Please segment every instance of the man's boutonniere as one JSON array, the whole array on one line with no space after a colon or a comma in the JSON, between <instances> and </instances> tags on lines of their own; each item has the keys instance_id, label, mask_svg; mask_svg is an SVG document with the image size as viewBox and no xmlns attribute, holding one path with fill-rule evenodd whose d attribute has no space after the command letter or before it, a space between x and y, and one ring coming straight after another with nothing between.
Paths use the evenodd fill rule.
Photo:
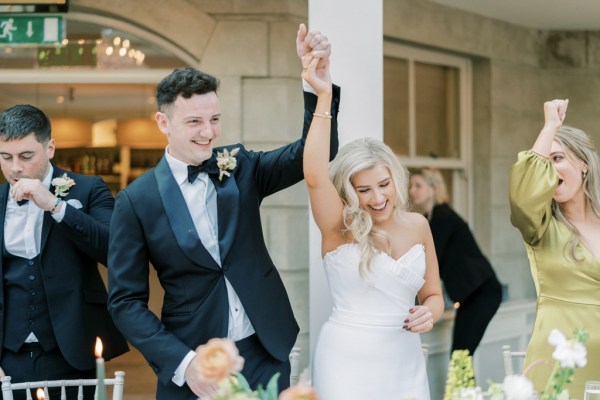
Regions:
<instances>
[{"instance_id":1,"label":"man's boutonniere","mask_svg":"<svg viewBox=\"0 0 600 400\"><path fill-rule=\"evenodd\" d=\"M66 175L68 173L64 173L61 177L59 177L52 179L51 184L55 188L54 195L56 196L60 196L64 197L68 195L68 190L76 184L74 180Z\"/></svg>"},{"instance_id":2,"label":"man's boutonniere","mask_svg":"<svg viewBox=\"0 0 600 400\"><path fill-rule=\"evenodd\" d=\"M227 171L233 171L237 165L237 161L235 157L239 151L239 147L234 149L233 149L230 154L226 148L223 152L217 152L217 165L219 169L219 176L218 178L221 182L223 175L230 176L230 172Z\"/></svg>"}]
</instances>

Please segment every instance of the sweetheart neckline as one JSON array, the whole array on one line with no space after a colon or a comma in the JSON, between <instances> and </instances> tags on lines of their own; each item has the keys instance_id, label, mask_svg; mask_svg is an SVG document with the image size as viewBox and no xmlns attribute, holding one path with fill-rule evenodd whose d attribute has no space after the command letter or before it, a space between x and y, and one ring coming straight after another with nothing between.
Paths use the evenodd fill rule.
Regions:
<instances>
[{"instance_id":1,"label":"sweetheart neckline","mask_svg":"<svg viewBox=\"0 0 600 400\"><path fill-rule=\"evenodd\" d=\"M413 252L413 250L419 246L424 249L424 245L421 243L416 243L411 246L408 250L397 259L394 259L390 254L383 252L378 253L390 259L395 263L399 263L402 260L408 255ZM342 248L348 246L357 246L357 243L345 243L328 252L323 256L323 260L329 256L334 256L332 255Z\"/></svg>"}]
</instances>

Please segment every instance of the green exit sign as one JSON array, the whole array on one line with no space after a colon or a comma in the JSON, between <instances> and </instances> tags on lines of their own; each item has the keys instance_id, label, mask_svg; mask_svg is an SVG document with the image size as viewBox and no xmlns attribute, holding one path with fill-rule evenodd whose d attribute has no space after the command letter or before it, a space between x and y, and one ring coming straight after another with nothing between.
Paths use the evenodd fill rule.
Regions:
<instances>
[{"instance_id":1,"label":"green exit sign","mask_svg":"<svg viewBox=\"0 0 600 400\"><path fill-rule=\"evenodd\" d=\"M65 23L62 15L18 15L4 14L0 16L0 46L26 45L29 44L52 44L61 42L65 36Z\"/></svg>"}]
</instances>

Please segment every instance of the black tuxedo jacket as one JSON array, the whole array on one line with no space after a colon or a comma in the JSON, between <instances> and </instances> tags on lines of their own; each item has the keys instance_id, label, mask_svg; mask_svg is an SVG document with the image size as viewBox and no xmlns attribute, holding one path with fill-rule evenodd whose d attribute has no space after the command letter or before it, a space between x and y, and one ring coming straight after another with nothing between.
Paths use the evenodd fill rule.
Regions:
<instances>
[{"instance_id":1,"label":"black tuxedo jacket","mask_svg":"<svg viewBox=\"0 0 600 400\"><path fill-rule=\"evenodd\" d=\"M463 302L468 296L490 278L495 277L495 274L490 263L480 250L468 225L448 204L444 203L434 206L430 220L430 225L438 259L440 276L448 294L453 301Z\"/></svg>"},{"instance_id":2,"label":"black tuxedo jacket","mask_svg":"<svg viewBox=\"0 0 600 400\"><path fill-rule=\"evenodd\" d=\"M109 309L117 325L131 343L140 350L158 376L160 384L169 385L176 369L189 351L215 337L226 337L228 328L228 301L224 276L229 280L240 299L262 345L275 358L286 361L296 338L298 329L284 285L267 251L262 232L259 206L265 197L303 180L302 164L304 143L317 101L316 95L305 93L304 131L302 138L291 144L269 152L252 152L240 145L226 146L229 151L239 146L237 165L229 177L211 177L217 193L218 233L222 269L214 260L202 244L179 188L164 158L151 170L134 181L117 196L110 232L109 269ZM165 293L160 319L148 310L149 284L149 262L154 266ZM331 158L336 154L338 146L336 121L339 101L339 88L334 87ZM174 392L161 394L164 386L157 396L170 399L183 397Z\"/></svg>"},{"instance_id":3,"label":"black tuxedo jacket","mask_svg":"<svg viewBox=\"0 0 600 400\"><path fill-rule=\"evenodd\" d=\"M126 341L114 325L107 310L107 292L98 269L98 262L107 264L109 225L114 203L113 197L105 183L98 177L87 176L66 172L77 183L70 188L64 200L77 199L83 206L78 209L66 203L62 207L68 207L61 222L57 223L48 212L44 212L41 242L40 261L41 274L47 298L49 312L55 336L60 350L65 359L76 369L88 370L96 367L94 352L96 336L101 338L104 348L103 358L110 359L129 350ZM9 193L9 183L0 186L0 220L4 221ZM0 296L0 353L5 335L10 335L4 328L4 285L2 285ZM53 178L62 176L66 171L54 166ZM3 276L2 258L0 256L0 276ZM4 227L0 231L0 240L4 241Z\"/></svg>"}]
</instances>

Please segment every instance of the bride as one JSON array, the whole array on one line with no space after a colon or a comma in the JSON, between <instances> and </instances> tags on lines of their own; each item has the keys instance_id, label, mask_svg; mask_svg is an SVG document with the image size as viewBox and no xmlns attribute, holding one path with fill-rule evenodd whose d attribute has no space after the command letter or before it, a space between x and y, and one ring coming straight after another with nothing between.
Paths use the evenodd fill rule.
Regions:
<instances>
[{"instance_id":1,"label":"bride","mask_svg":"<svg viewBox=\"0 0 600 400\"><path fill-rule=\"evenodd\" d=\"M365 138L354 141L343 147L328 169L330 123L329 114L332 92L328 64L321 65L309 54L303 60L304 69L302 76L318 93L318 101L304 149L304 173L313 214L322 236L322 251L325 269L334 305L332 314L321 330L313 359L313 383L321 400L404 399L430 399L424 359L421 348L420 334L430 330L443 311L443 302L434 244L428 222L422 215L405 211L407 204L407 173L387 146L378 140Z\"/></svg>"}]
</instances>

